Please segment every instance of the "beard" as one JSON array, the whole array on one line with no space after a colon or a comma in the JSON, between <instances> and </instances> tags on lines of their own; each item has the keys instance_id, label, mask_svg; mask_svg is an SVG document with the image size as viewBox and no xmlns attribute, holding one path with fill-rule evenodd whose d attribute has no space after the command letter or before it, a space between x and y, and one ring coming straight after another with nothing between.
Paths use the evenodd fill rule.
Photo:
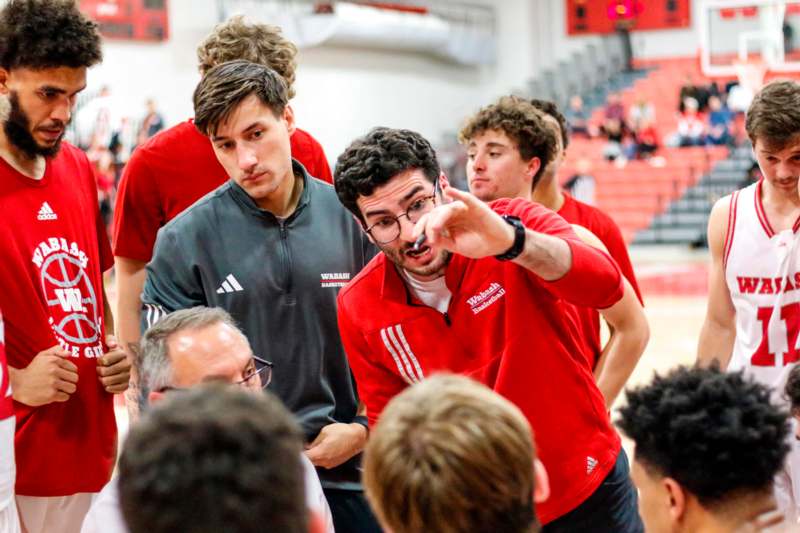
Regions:
<instances>
[{"instance_id":1,"label":"beard","mask_svg":"<svg viewBox=\"0 0 800 533\"><path fill-rule=\"evenodd\" d=\"M446 250L440 250L437 256L430 260L427 264L420 266L408 266L406 259L406 252L413 248L413 242L401 249L383 245L377 245L380 249L398 268L402 269L411 274L422 277L428 277L439 273L443 274L452 257L452 253ZM423 246L423 251L427 246Z\"/></svg>"},{"instance_id":2,"label":"beard","mask_svg":"<svg viewBox=\"0 0 800 533\"><path fill-rule=\"evenodd\" d=\"M30 131L30 119L20 105L17 93L12 91L9 97L9 101L10 107L7 118L3 124L4 131L10 143L21 151L29 159L34 159L39 156L51 157L57 154L60 149L61 142L63 138L63 133L52 146L42 146L37 143ZM66 124L61 123L57 123L53 125L66 127Z\"/></svg>"}]
</instances>

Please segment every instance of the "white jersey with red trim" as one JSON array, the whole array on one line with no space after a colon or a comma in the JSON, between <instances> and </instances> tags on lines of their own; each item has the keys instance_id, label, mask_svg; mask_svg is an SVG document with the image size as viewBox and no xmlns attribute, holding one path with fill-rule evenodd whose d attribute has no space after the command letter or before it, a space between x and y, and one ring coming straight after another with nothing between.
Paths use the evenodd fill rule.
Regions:
<instances>
[{"instance_id":1,"label":"white jersey with red trim","mask_svg":"<svg viewBox=\"0 0 800 533\"><path fill-rule=\"evenodd\" d=\"M773 399L780 403L786 403L783 391L790 370L800 358L800 252L799 218L793 228L775 233L764 211L761 198L762 181L732 193L723 262L726 281L736 313L736 335L729 370L741 370L773 389ZM800 445L791 432L789 443L791 450L784 469L776 478L775 491L779 505L790 518L797 514L800 501Z\"/></svg>"},{"instance_id":2,"label":"white jersey with red trim","mask_svg":"<svg viewBox=\"0 0 800 533\"><path fill-rule=\"evenodd\" d=\"M736 335L729 370L744 369L761 383L782 389L791 366L800 359L800 240L796 227L776 233L765 215L761 200L761 181L732 194L727 235L725 243L724 268L726 281L736 313Z\"/></svg>"},{"instance_id":3,"label":"white jersey with red trim","mask_svg":"<svg viewBox=\"0 0 800 533\"><path fill-rule=\"evenodd\" d=\"M0 313L0 516L11 505L13 506L14 488L16 472L14 453L15 418L13 414L12 394L6 360L4 338L4 327L2 315ZM12 507L14 514L16 508Z\"/></svg>"}]
</instances>

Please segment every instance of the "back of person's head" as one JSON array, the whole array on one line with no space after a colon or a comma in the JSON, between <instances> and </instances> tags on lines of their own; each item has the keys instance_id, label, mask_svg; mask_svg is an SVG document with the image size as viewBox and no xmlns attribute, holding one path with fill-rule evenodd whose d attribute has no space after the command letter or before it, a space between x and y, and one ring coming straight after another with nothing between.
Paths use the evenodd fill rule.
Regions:
<instances>
[{"instance_id":1,"label":"back of person's head","mask_svg":"<svg viewBox=\"0 0 800 533\"><path fill-rule=\"evenodd\" d=\"M501 132L517 145L520 156L524 161L528 161L535 157L539 159L540 165L538 172L534 177L534 183L539 179L546 168L556 155L557 145L556 135L552 128L545 123L543 115L531 102L516 96L504 96L494 103L481 109L466 121L458 135L460 144L468 145L472 139L489 130Z\"/></svg>"},{"instance_id":2,"label":"back of person's head","mask_svg":"<svg viewBox=\"0 0 800 533\"><path fill-rule=\"evenodd\" d=\"M686 509L667 511L666 503L654 507L645 505L653 495L648 492L672 491L681 493L679 500L694 499L708 513L732 522L751 511L747 503L771 496L774 476L782 466L788 450L786 439L789 429L787 413L771 402L769 389L738 372L724 373L715 366L711 368L694 368L680 367L663 376L656 375L652 383L627 391L627 405L621 409L618 425L635 443L634 478L639 471L647 478L638 484L644 509L650 509L653 514L643 513L648 530L663 531L657 527L681 514ZM661 502L676 502L672 492L671 497L655 498Z\"/></svg>"},{"instance_id":3,"label":"back of person's head","mask_svg":"<svg viewBox=\"0 0 800 533\"><path fill-rule=\"evenodd\" d=\"M255 95L262 105L269 107L275 116L279 117L285 109L289 99L285 82L277 72L266 66L244 60L236 60L220 64L210 69L201 80L195 90L193 99L195 115L194 123L198 130L207 135L214 135L220 124L224 123L247 97Z\"/></svg>"},{"instance_id":4,"label":"back of person's head","mask_svg":"<svg viewBox=\"0 0 800 533\"><path fill-rule=\"evenodd\" d=\"M792 80L779 80L770 83L763 87L753 100L746 114L746 130L749 137L755 147L757 141L761 141L761 146L778 151L786 148L789 144L800 140L800 83Z\"/></svg>"},{"instance_id":5,"label":"back of person's head","mask_svg":"<svg viewBox=\"0 0 800 533\"><path fill-rule=\"evenodd\" d=\"M552 101L533 98L529 102L538 110L545 115L552 118L558 124L559 130L558 132L562 142L562 149L566 150L569 144L569 129L566 118L559 109L557 104Z\"/></svg>"},{"instance_id":6,"label":"back of person's head","mask_svg":"<svg viewBox=\"0 0 800 533\"><path fill-rule=\"evenodd\" d=\"M794 365L790 372L785 385L785 394L790 403L791 408L793 412L800 411L800 365Z\"/></svg>"},{"instance_id":7,"label":"back of person's head","mask_svg":"<svg viewBox=\"0 0 800 533\"><path fill-rule=\"evenodd\" d=\"M276 71L285 80L289 100L295 96L294 83L295 79L297 47L283 36L280 27L260 23L248 22L240 15L231 18L215 27L211 34L204 39L197 48L197 53L200 72L203 77L211 68L226 62L236 60L244 60L266 66Z\"/></svg>"},{"instance_id":8,"label":"back of person's head","mask_svg":"<svg viewBox=\"0 0 800 533\"><path fill-rule=\"evenodd\" d=\"M252 394L230 386L216 384L203 386L175 394L155 407L132 428L126 441L119 461L119 496L123 516L131 533L173 533L182 531L196 533L258 533L268 531L287 533L308 533L308 511L305 504L303 468L300 461L302 435L292 416L272 394Z\"/></svg>"},{"instance_id":9,"label":"back of person's head","mask_svg":"<svg viewBox=\"0 0 800 533\"><path fill-rule=\"evenodd\" d=\"M64 67L75 68L92 66L101 61L102 57L100 37L97 30L97 25L80 12L74 0L10 0L0 12L0 67L9 70L18 68L41 69Z\"/></svg>"},{"instance_id":10,"label":"back of person's head","mask_svg":"<svg viewBox=\"0 0 800 533\"><path fill-rule=\"evenodd\" d=\"M440 175L441 170L434 150L430 143L420 134L410 130L379 127L353 141L339 157L335 166L334 181L336 191L341 203L363 223L363 217L357 203L358 196L370 196L376 188L384 185L397 175L410 170L420 170L432 184Z\"/></svg>"},{"instance_id":11,"label":"back of person's head","mask_svg":"<svg viewBox=\"0 0 800 533\"><path fill-rule=\"evenodd\" d=\"M442 533L515 533L539 531L534 509L534 450L530 427L521 412L513 405L487 388L465 377L438 375L416 384L391 400L372 432L365 451L363 476L367 497L385 529L398 533L428 531Z\"/></svg>"}]
</instances>

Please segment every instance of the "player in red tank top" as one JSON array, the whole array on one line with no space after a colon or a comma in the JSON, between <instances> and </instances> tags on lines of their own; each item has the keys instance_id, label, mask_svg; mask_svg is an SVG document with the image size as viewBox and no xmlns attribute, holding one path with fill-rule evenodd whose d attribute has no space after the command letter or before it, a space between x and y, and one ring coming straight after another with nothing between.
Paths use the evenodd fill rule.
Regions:
<instances>
[{"instance_id":1,"label":"player in red tank top","mask_svg":"<svg viewBox=\"0 0 800 533\"><path fill-rule=\"evenodd\" d=\"M468 147L467 174L471 192L486 202L504 197L531 199L532 185L552 166L541 163L560 158L560 142L547 118L529 102L508 96L490 106L485 107L469 120L460 133L460 141ZM649 327L636 294L630 284L626 284L625 295L619 302L601 312L612 328L615 338L601 354L599 347L599 317L596 309L564 303L563 307L574 323L575 335L584 355L590 363L595 363L595 355L600 359L599 365L590 364L609 408L632 372L647 343L649 336ZM604 248L594 235L582 229L579 236L596 247Z\"/></svg>"},{"instance_id":2,"label":"player in red tank top","mask_svg":"<svg viewBox=\"0 0 800 533\"><path fill-rule=\"evenodd\" d=\"M569 143L569 134L566 119L553 102L534 99L530 102L545 115L545 120L555 132L558 145L556 156L533 186L532 200L541 204L556 212L571 224L586 228L600 240L605 248L618 264L623 275L630 284L640 302L643 302L628 252L620 230L612 218L598 208L577 200L563 191L558 181L558 172L564 160ZM600 315L596 310L588 308L577 308L578 322L583 334L584 345L592 367L596 370L604 352L600 337Z\"/></svg>"},{"instance_id":3,"label":"player in red tank top","mask_svg":"<svg viewBox=\"0 0 800 533\"><path fill-rule=\"evenodd\" d=\"M5 340L17 422L15 436L17 472L16 499L23 530L32 533L78 531L93 494L109 480L117 446L112 396L127 389L130 365L125 354L105 332L114 328L104 291L102 273L112 265L112 256L99 213L96 186L90 164L82 152L62 141L77 94L86 87L86 70L101 60L100 38L95 24L86 19L72 2L26 0L7 3L0 13L0 92L9 112L0 129L0 254L0 307L4 310Z\"/></svg>"},{"instance_id":4,"label":"player in red tank top","mask_svg":"<svg viewBox=\"0 0 800 533\"><path fill-rule=\"evenodd\" d=\"M135 151L123 174L116 204L113 241L117 280L118 301L117 312L119 341L125 345L138 340L140 300L145 274L145 265L150 260L158 229L198 199L227 181L228 176L217 160L207 137L199 133L191 120L160 133ZM217 64L236 59L242 59L269 66L282 76L287 85L290 99L294 96L296 46L282 36L280 28L264 24L248 23L241 17L234 17L215 28L197 49L201 75ZM312 176L330 183L332 179L325 155L319 143L307 132L297 129L291 138L292 157L300 162Z\"/></svg>"}]
</instances>

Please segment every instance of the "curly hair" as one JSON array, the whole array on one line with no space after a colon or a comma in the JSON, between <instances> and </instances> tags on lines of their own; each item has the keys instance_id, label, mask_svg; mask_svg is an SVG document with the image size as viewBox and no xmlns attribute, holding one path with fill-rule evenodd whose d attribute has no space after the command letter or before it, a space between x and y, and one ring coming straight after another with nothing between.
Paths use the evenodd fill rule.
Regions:
<instances>
[{"instance_id":1,"label":"curly hair","mask_svg":"<svg viewBox=\"0 0 800 533\"><path fill-rule=\"evenodd\" d=\"M789 143L796 141L800 135L800 83L792 80L779 80L767 84L754 98L746 114L746 131L754 146L757 140L761 139L762 145L774 150L781 150L787 147Z\"/></svg>"},{"instance_id":2,"label":"curly hair","mask_svg":"<svg viewBox=\"0 0 800 533\"><path fill-rule=\"evenodd\" d=\"M791 408L793 412L800 412L800 365L794 365L788 376L784 391L786 398L789 400Z\"/></svg>"},{"instance_id":3,"label":"curly hair","mask_svg":"<svg viewBox=\"0 0 800 533\"><path fill-rule=\"evenodd\" d=\"M557 140L552 128L548 127L541 112L528 101L515 96L503 96L495 103L479 110L477 114L467 120L458 135L459 142L465 145L469 143L471 139L487 130L496 130L504 133L517 144L520 155L526 161L536 157L540 162L540 167L534 178L534 184L538 181L546 168L556 155Z\"/></svg>"},{"instance_id":4,"label":"curly hair","mask_svg":"<svg viewBox=\"0 0 800 533\"><path fill-rule=\"evenodd\" d=\"M617 424L635 443L635 458L649 472L672 478L695 496L704 507L711 509L729 504L738 497L771 491L774 476L780 469L789 450L787 439L789 431L788 414L771 402L769 389L738 372L725 373L716 366L709 368L694 368L680 367L663 376L656 375L652 383L627 392L627 405L621 409Z\"/></svg>"},{"instance_id":5,"label":"curly hair","mask_svg":"<svg viewBox=\"0 0 800 533\"><path fill-rule=\"evenodd\" d=\"M75 68L93 66L102 60L101 43L97 25L79 11L74 0L10 0L0 12L0 66L5 69L23 68L42 69L64 67Z\"/></svg>"},{"instance_id":6,"label":"curly hair","mask_svg":"<svg viewBox=\"0 0 800 533\"><path fill-rule=\"evenodd\" d=\"M544 114L554 118L558 124L562 142L562 149L567 149L569 142L569 128L565 116L560 111L556 103L548 100L536 99L530 99L530 103L538 110Z\"/></svg>"},{"instance_id":7,"label":"curly hair","mask_svg":"<svg viewBox=\"0 0 800 533\"><path fill-rule=\"evenodd\" d=\"M364 219L356 202L359 196L370 196L375 189L391 180L395 176L405 171L415 169L421 170L429 181L433 182L439 177L441 170L434 150L430 143L418 133L409 130L378 127L352 142L339 157L335 166L334 183L339 200L349 210L363 223Z\"/></svg>"},{"instance_id":8,"label":"curly hair","mask_svg":"<svg viewBox=\"0 0 800 533\"><path fill-rule=\"evenodd\" d=\"M304 495L304 470L301 462L302 436L297 424L278 398L271 394L254 394L231 385L213 384L175 392L143 417L130 431L119 461L119 494L122 513L131 533L163 533L181 531L208 533L224 531L250 532L275 531L299 533L308 531L308 515Z\"/></svg>"},{"instance_id":9,"label":"curly hair","mask_svg":"<svg viewBox=\"0 0 800 533\"><path fill-rule=\"evenodd\" d=\"M363 478L367 497L383 524L396 533L431 531L444 533L488 532L501 533L520 533L540 530L533 506L535 453L530 426L518 408L486 387L466 377L442 374L434 376L407 389L390 401L372 432L365 451Z\"/></svg>"},{"instance_id":10,"label":"curly hair","mask_svg":"<svg viewBox=\"0 0 800 533\"><path fill-rule=\"evenodd\" d=\"M280 27L264 24L246 22L243 16L238 15L216 26L211 34L198 46L197 51L200 72L203 76L212 68L222 63L234 60L245 60L269 67L282 76L287 86L289 100L295 96L294 83L295 79L297 47L291 42L284 38Z\"/></svg>"}]
</instances>

